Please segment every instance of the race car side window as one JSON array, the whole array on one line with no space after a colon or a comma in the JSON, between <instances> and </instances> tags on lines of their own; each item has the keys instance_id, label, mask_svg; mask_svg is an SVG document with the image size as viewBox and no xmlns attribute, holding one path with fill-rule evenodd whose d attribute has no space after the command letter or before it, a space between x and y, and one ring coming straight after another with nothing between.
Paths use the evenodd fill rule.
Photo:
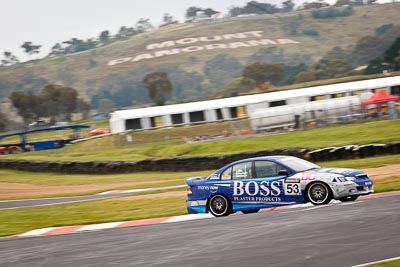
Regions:
<instances>
[{"instance_id":1,"label":"race car side window","mask_svg":"<svg viewBox=\"0 0 400 267\"><path fill-rule=\"evenodd\" d=\"M278 176L280 170L283 170L286 169L282 166L274 162L270 161L255 161L255 167L256 177L258 178L262 178Z\"/></svg>"},{"instance_id":2,"label":"race car side window","mask_svg":"<svg viewBox=\"0 0 400 267\"><path fill-rule=\"evenodd\" d=\"M232 179L247 179L252 178L252 162L247 162L243 163L240 163L233 166L232 170L233 174L232 175Z\"/></svg>"},{"instance_id":3,"label":"race car side window","mask_svg":"<svg viewBox=\"0 0 400 267\"><path fill-rule=\"evenodd\" d=\"M221 175L221 180L231 180L232 171L232 167L230 167L224 171Z\"/></svg>"}]
</instances>

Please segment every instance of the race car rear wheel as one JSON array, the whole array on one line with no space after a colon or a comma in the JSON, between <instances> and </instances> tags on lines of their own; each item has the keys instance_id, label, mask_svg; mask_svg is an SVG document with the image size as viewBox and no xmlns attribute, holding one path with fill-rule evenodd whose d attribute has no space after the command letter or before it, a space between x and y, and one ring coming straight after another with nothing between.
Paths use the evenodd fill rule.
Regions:
<instances>
[{"instance_id":1,"label":"race car rear wheel","mask_svg":"<svg viewBox=\"0 0 400 267\"><path fill-rule=\"evenodd\" d=\"M254 209L250 210L243 210L242 213L245 214L257 213L260 209Z\"/></svg>"},{"instance_id":2,"label":"race car rear wheel","mask_svg":"<svg viewBox=\"0 0 400 267\"><path fill-rule=\"evenodd\" d=\"M341 202L345 202L354 201L360 196L357 195L352 195L354 196L350 196L340 199Z\"/></svg>"},{"instance_id":3,"label":"race car rear wheel","mask_svg":"<svg viewBox=\"0 0 400 267\"><path fill-rule=\"evenodd\" d=\"M316 182L309 185L307 191L307 198L312 204L317 205L328 204L331 200L332 199L331 192L327 185L323 183L319 182Z\"/></svg>"},{"instance_id":4,"label":"race car rear wheel","mask_svg":"<svg viewBox=\"0 0 400 267\"><path fill-rule=\"evenodd\" d=\"M208 209L211 213L213 215L217 217L226 216L230 214L231 212L231 206L230 202L225 196L221 195L215 195L209 200L208 205Z\"/></svg>"}]
</instances>

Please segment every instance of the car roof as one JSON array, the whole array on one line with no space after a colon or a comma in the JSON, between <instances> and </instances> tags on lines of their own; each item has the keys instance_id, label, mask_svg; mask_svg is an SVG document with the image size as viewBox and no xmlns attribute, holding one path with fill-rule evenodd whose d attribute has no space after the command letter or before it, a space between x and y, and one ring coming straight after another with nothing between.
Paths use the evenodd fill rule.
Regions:
<instances>
[{"instance_id":1,"label":"car roof","mask_svg":"<svg viewBox=\"0 0 400 267\"><path fill-rule=\"evenodd\" d=\"M291 157L293 156L279 155L274 155L272 156L266 156L256 157L248 158L236 161L231 163L236 163L252 161L257 160L268 160L277 161L279 159Z\"/></svg>"},{"instance_id":2,"label":"car roof","mask_svg":"<svg viewBox=\"0 0 400 267\"><path fill-rule=\"evenodd\" d=\"M279 159L286 158L291 158L294 156L278 155L275 155L271 156L265 156L248 158L240 160L227 164L214 172L214 174L219 174L229 166L231 166L238 163L249 162L259 160L263 160L278 161Z\"/></svg>"}]
</instances>

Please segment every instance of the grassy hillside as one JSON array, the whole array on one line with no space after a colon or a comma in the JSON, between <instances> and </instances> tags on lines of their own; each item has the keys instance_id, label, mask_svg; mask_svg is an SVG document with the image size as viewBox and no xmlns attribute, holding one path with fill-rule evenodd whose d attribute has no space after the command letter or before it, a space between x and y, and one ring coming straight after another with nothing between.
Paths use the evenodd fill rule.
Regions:
<instances>
[{"instance_id":1,"label":"grassy hillside","mask_svg":"<svg viewBox=\"0 0 400 267\"><path fill-rule=\"evenodd\" d=\"M272 63L285 63L289 64L310 63L317 61L328 51L334 47L339 46L344 49L355 44L361 38L368 35L374 35L377 28L385 24L400 24L400 2L391 4L356 7L352 16L327 19L313 19L310 12L296 12L281 14L225 19L221 21L206 23L178 24L153 30L149 32L135 36L125 41L118 41L96 49L62 57L56 57L0 68L0 81L21 81L33 77L37 79L42 78L50 82L65 84L73 87L85 95L90 96L102 87L115 75L132 73L133 75L147 68L156 68L162 64L174 64L184 70L197 72L202 74L205 62L222 53L234 56L244 65L249 63L249 58L261 48L270 47L276 47L284 57L284 62L268 62ZM292 39L300 44L273 45L245 47L234 49L214 49L188 53L184 53L109 66L108 63L112 60L129 57L134 57L143 53L154 52L147 49L147 45L186 38L193 38L246 32L251 31L262 31L262 38L275 40L280 39ZM202 46L213 42L195 42L197 43L163 48L158 50L189 47L191 45ZM304 35L303 30L313 30L319 32L318 36ZM219 41L215 43L240 42L244 40L236 39ZM95 62L94 66L90 66L90 61ZM141 81L138 76L137 82ZM35 90L40 91L41 87Z\"/></svg>"}]
</instances>

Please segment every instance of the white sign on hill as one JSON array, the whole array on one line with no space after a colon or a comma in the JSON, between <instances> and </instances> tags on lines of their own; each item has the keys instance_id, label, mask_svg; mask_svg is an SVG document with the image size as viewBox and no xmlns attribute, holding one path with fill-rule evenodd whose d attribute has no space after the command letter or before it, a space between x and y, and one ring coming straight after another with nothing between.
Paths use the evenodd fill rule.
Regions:
<instances>
[{"instance_id":1,"label":"white sign on hill","mask_svg":"<svg viewBox=\"0 0 400 267\"><path fill-rule=\"evenodd\" d=\"M108 63L109 66L130 62L136 62L165 56L176 55L182 53L189 53L217 49L232 49L257 46L270 45L300 44L300 42L290 39L266 39L263 35L264 31L250 31L246 32L209 36L193 37L176 40L165 41L160 43L153 43L146 46L147 53L140 54L132 57L127 57L111 60ZM173 47L177 46L185 46L183 47L179 47L167 50L160 50L154 51L155 49L159 49ZM235 39L243 39L239 42ZM232 42L233 39L237 42ZM252 39L250 40L244 40L246 39Z\"/></svg>"}]
</instances>

